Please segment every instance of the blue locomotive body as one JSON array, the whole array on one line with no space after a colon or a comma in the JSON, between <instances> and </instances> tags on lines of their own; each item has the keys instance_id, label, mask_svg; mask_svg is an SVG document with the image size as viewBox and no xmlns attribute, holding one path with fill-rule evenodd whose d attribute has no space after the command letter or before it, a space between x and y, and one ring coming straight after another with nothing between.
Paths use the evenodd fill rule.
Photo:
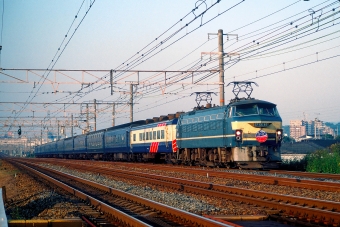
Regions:
<instances>
[{"instance_id":1,"label":"blue locomotive body","mask_svg":"<svg viewBox=\"0 0 340 227\"><path fill-rule=\"evenodd\" d=\"M177 142L182 161L189 163L194 163L202 165L219 166L236 166L242 168L277 168L281 161L280 147L282 138L282 120L276 109L276 105L272 103L264 101L252 99L246 99L230 103L229 105L205 109L198 109L181 115L178 122Z\"/></svg>"}]
</instances>

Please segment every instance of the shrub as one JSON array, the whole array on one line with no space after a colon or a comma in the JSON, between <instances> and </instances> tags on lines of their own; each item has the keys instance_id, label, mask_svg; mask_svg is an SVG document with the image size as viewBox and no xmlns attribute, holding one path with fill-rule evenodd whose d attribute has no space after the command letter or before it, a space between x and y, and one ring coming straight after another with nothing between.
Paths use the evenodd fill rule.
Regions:
<instances>
[{"instance_id":1,"label":"shrub","mask_svg":"<svg viewBox=\"0 0 340 227\"><path fill-rule=\"evenodd\" d=\"M307 155L307 166L306 171L310 172L325 173L334 173L332 174L340 173L340 144L333 144L329 149L319 150L309 155Z\"/></svg>"}]
</instances>

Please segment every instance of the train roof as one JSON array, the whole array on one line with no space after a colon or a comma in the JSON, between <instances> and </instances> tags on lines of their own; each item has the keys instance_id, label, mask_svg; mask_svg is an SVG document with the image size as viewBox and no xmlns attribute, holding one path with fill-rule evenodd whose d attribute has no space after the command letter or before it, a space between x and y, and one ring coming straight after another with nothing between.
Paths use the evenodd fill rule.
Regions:
<instances>
[{"instance_id":1,"label":"train roof","mask_svg":"<svg viewBox=\"0 0 340 227\"><path fill-rule=\"evenodd\" d=\"M140 121L136 121L127 123L120 125L114 126L106 129L104 129L108 131L110 130L114 130L122 128L131 127L142 125L146 124L146 121L144 120L138 120Z\"/></svg>"},{"instance_id":2,"label":"train roof","mask_svg":"<svg viewBox=\"0 0 340 227\"><path fill-rule=\"evenodd\" d=\"M267 101L255 99L251 98L252 99L245 99L231 100L229 104L222 106L216 106L210 107L208 108L204 107L197 109L195 108L194 110L184 113L182 118L185 116L194 115L198 115L205 114L208 112L216 112L214 113L224 112L229 106L233 106L257 104L263 104L267 105L276 106L276 104Z\"/></svg>"},{"instance_id":3,"label":"train roof","mask_svg":"<svg viewBox=\"0 0 340 227\"><path fill-rule=\"evenodd\" d=\"M232 106L233 106L249 104L263 104L272 105L276 106L276 104L266 101L262 100L254 99L240 99L236 101L233 100L227 105Z\"/></svg>"},{"instance_id":4,"label":"train roof","mask_svg":"<svg viewBox=\"0 0 340 227\"><path fill-rule=\"evenodd\" d=\"M178 118L174 118L172 119L168 119L157 122L153 122L148 124L142 125L141 125L134 127L134 130L138 129L149 128L157 127L160 124L166 123L166 125L170 125L177 124Z\"/></svg>"}]
</instances>

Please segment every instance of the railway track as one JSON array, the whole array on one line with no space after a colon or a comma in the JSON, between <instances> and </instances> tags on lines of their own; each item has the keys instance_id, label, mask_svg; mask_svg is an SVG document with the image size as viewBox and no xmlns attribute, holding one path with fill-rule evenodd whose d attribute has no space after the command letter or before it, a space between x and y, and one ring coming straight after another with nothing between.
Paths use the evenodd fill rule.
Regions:
<instances>
[{"instance_id":1,"label":"railway track","mask_svg":"<svg viewBox=\"0 0 340 227\"><path fill-rule=\"evenodd\" d=\"M211 178L217 177L221 178L232 179L238 179L238 180L255 182L269 184L281 186L285 186L303 188L314 190L319 190L336 192L340 192L340 182L332 182L316 180L309 180L305 179L270 176L251 174L245 174L233 172L225 171L222 170L220 171L214 169L194 168L181 167L177 166L159 165L144 164L124 163L120 163L117 165L124 166L133 168L135 167L142 168L146 168L154 170L164 171L179 172L179 173L184 172L190 174L194 174L203 176L207 176ZM318 174L308 174L306 173L309 177L316 176L315 179L319 179L322 175ZM101 162L105 165L115 165L115 163ZM60 159L53 159L53 163L57 163L60 162ZM45 159L41 160L36 161L42 161L51 162L51 159ZM75 162L67 160L68 161L63 160L63 163L67 162L70 163ZM86 163L86 161L76 161L79 163ZM286 172L290 173L288 171L280 171L280 174ZM297 174L299 172L294 172ZM303 174L301 172L301 177Z\"/></svg>"},{"instance_id":2,"label":"railway track","mask_svg":"<svg viewBox=\"0 0 340 227\"><path fill-rule=\"evenodd\" d=\"M93 218L93 222L111 223L115 226L231 226L229 225L181 210L155 202L127 193L93 182L46 168L20 160L15 160L15 162L20 162L20 165L28 166L29 170L33 171L41 177L52 182L67 191L70 192L84 200L87 204L91 204L93 208L101 213L105 218L101 217ZM47 175L53 175L53 178L52 178Z\"/></svg>"},{"instance_id":3,"label":"railway track","mask_svg":"<svg viewBox=\"0 0 340 227\"><path fill-rule=\"evenodd\" d=\"M338 174L334 174L318 173L314 173L304 172L294 171L276 170L271 170L268 172L275 174L282 174L295 176L300 177L304 177L318 179L327 179L340 180L340 175Z\"/></svg>"},{"instance_id":4,"label":"railway track","mask_svg":"<svg viewBox=\"0 0 340 227\"><path fill-rule=\"evenodd\" d=\"M91 166L66 162L68 167L79 169L82 171L89 171L101 174L114 175L114 176L138 181L182 191L190 193L202 194L208 196L216 197L222 199L230 200L248 204L251 206L261 206L268 210L268 213L296 219L307 222L312 222L316 224L322 224L326 225L331 224L335 226L340 226L340 203L336 202L292 196L263 192L240 188L195 181L187 180L176 178L153 174L149 174L138 172L114 169L103 167L98 167L94 168ZM333 187L339 189L339 184L328 182L318 182L318 184L326 184L325 188ZM201 172L201 170L194 169L194 170L185 168L186 172L194 173ZM153 166L154 168L161 169L167 168L169 167ZM304 185L308 185L311 181L307 181ZM172 167L170 171L175 171ZM221 173L217 171L212 171L217 173ZM316 182L312 181L314 186Z\"/></svg>"},{"instance_id":5,"label":"railway track","mask_svg":"<svg viewBox=\"0 0 340 227\"><path fill-rule=\"evenodd\" d=\"M249 181L262 183L275 185L279 185L292 187L305 188L315 190L322 190L327 191L340 192L340 183L336 182L330 182L315 180L311 180L295 178L281 178L274 176L270 176L251 174L245 174L227 171L227 172L222 170L220 171L210 169L198 168L191 168L172 166L170 167L166 165L157 165L144 164L138 166L144 168L149 168L155 170L167 171L178 172L183 172L205 176L214 177L224 178L229 179L236 179L245 181ZM124 163L120 165L130 166L134 165L130 163ZM313 176L313 173L308 176ZM316 176L320 176L318 173Z\"/></svg>"}]
</instances>

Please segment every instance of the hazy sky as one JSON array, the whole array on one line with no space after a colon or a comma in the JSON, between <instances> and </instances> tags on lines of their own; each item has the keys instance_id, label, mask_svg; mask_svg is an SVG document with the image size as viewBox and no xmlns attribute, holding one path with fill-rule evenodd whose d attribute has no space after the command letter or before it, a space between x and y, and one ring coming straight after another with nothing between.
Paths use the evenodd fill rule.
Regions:
<instances>
[{"instance_id":1,"label":"hazy sky","mask_svg":"<svg viewBox=\"0 0 340 227\"><path fill-rule=\"evenodd\" d=\"M323 121L340 122L340 82L339 78L340 22L340 1L301 1L289 0L281 1L265 0L239 1L235 0L207 1L174 0L170 1L148 0L143 1L81 0L66 1L24 0L1 0L0 4L2 16L1 50L1 68L5 69L0 76L0 112L2 117L0 123L3 131L8 130L10 125L15 126L10 130L16 130L18 125L38 125L42 122L49 129L53 128L57 116L62 121L73 114L76 120L85 120L84 105L62 105L57 103L91 103L95 99L102 103L112 102L129 103L129 84L138 82L138 75L132 72L114 73L114 95L110 93L108 72L55 72L46 69L89 70L147 70L152 71L205 70L218 68L217 55L202 54L202 52L217 52L218 41L215 35L219 29L223 29L224 35L224 52L231 54L225 57L225 82L248 80L256 82L260 87L254 87L252 97L276 103L284 124L294 119L304 119L311 120L317 117ZM172 86L164 87L164 73L152 73L140 72L139 83L135 94L134 121L181 111L190 111L196 104L193 92L204 91L218 92L218 74L196 73L192 79L191 74L167 73L167 83L177 81ZM112 107L105 104L98 104L97 129L110 127ZM116 107L116 125L129 122L129 105L119 103ZM47 102L53 105L7 104L2 102ZM232 86L225 87L225 100L233 99ZM45 69L44 71L24 71L7 69ZM213 104L219 104L219 96L213 95ZM81 85L82 80L91 86ZM81 133L80 128L76 128L76 134ZM200 81L201 85L190 83ZM84 129L85 122L79 126Z\"/></svg>"}]
</instances>

